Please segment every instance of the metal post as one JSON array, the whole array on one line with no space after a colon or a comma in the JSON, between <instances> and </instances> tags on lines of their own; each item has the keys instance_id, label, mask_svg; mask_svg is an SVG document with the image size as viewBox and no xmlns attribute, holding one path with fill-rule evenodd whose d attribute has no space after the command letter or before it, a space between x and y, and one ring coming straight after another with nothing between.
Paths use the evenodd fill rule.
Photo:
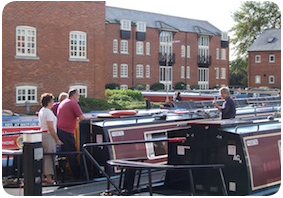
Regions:
<instances>
[{"instance_id":1,"label":"metal post","mask_svg":"<svg viewBox=\"0 0 283 198\"><path fill-rule=\"evenodd\" d=\"M42 195L42 174L43 158L42 137L42 132L40 131L26 131L24 132L23 133L23 160L24 182L24 195L27 196L38 196Z\"/></svg>"}]
</instances>

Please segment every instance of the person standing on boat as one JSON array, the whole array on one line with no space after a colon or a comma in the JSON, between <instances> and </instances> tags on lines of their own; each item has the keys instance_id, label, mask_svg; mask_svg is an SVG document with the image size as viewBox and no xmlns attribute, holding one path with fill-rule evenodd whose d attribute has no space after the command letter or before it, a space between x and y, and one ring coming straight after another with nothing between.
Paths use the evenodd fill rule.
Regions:
<instances>
[{"instance_id":1,"label":"person standing on boat","mask_svg":"<svg viewBox=\"0 0 283 198\"><path fill-rule=\"evenodd\" d=\"M57 119L55 115L53 113L51 109L53 105L54 101L54 96L49 93L45 93L41 95L41 100L42 108L40 109L38 117L39 117L39 124L42 131L42 144L44 152L45 153L55 153L56 151L56 145L58 146L62 146L63 144L57 135L57 129L56 127L57 123ZM54 173L53 165L54 157L51 155L45 155L43 159L43 173L46 177L46 182L50 184L54 183L53 177Z\"/></svg>"},{"instance_id":2,"label":"person standing on boat","mask_svg":"<svg viewBox=\"0 0 283 198\"><path fill-rule=\"evenodd\" d=\"M182 93L178 92L175 92L174 97L173 95L173 100L174 102L178 102L182 101L182 99L180 95Z\"/></svg>"},{"instance_id":3,"label":"person standing on boat","mask_svg":"<svg viewBox=\"0 0 283 198\"><path fill-rule=\"evenodd\" d=\"M64 92L60 93L60 94L58 98L58 102L55 102L52 107L52 110L56 117L57 115L57 110L59 105L62 101L68 97L68 93Z\"/></svg>"},{"instance_id":4,"label":"person standing on boat","mask_svg":"<svg viewBox=\"0 0 283 198\"><path fill-rule=\"evenodd\" d=\"M213 101L213 105L220 111L222 112L222 119L228 119L235 118L236 114L236 111L235 104L232 98L230 97L229 88L225 87L221 87L223 88L220 88L219 93L224 100L225 98L225 100L221 108L218 104L217 104L215 100Z\"/></svg>"},{"instance_id":5,"label":"person standing on boat","mask_svg":"<svg viewBox=\"0 0 283 198\"><path fill-rule=\"evenodd\" d=\"M58 129L58 135L59 137L63 142L64 143L60 150L63 152L72 152L77 151L76 148L74 134L76 127L77 120L84 120L85 118L80 107L78 103L79 101L80 96L79 95L78 90L74 89L68 92L68 98L62 101L58 107L57 113L58 123L57 125ZM67 156L69 157L68 158L74 178L79 180L80 176L80 168L77 159L77 154L71 154Z\"/></svg>"}]
</instances>

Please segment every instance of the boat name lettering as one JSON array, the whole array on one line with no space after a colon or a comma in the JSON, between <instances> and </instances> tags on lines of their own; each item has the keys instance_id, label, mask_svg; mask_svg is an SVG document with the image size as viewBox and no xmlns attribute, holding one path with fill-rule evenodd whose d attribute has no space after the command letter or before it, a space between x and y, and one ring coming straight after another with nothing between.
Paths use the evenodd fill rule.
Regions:
<instances>
[{"instance_id":1,"label":"boat name lettering","mask_svg":"<svg viewBox=\"0 0 283 198\"><path fill-rule=\"evenodd\" d=\"M116 132L112 132L112 137L124 136L124 131L114 131Z\"/></svg>"},{"instance_id":2,"label":"boat name lettering","mask_svg":"<svg viewBox=\"0 0 283 198\"><path fill-rule=\"evenodd\" d=\"M251 140L247 140L246 144L247 142L247 146L255 146L259 144L258 139L253 139Z\"/></svg>"}]
</instances>

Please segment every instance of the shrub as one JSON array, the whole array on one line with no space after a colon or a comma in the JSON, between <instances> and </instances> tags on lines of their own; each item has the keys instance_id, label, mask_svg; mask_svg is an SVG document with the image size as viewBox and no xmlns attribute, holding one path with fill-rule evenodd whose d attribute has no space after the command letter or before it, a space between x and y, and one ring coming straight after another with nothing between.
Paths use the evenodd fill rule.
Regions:
<instances>
[{"instance_id":1,"label":"shrub","mask_svg":"<svg viewBox=\"0 0 283 198\"><path fill-rule=\"evenodd\" d=\"M144 101L144 98L141 92L136 90L111 90L107 89L106 92L105 97L106 95L106 100L108 100L108 101L113 99L115 100L132 101Z\"/></svg>"},{"instance_id":2,"label":"shrub","mask_svg":"<svg viewBox=\"0 0 283 198\"><path fill-rule=\"evenodd\" d=\"M175 89L178 90L185 90L186 88L186 83L183 82L179 82L175 84Z\"/></svg>"},{"instance_id":3,"label":"shrub","mask_svg":"<svg viewBox=\"0 0 283 198\"><path fill-rule=\"evenodd\" d=\"M116 83L108 83L110 84L106 84L105 88L108 89L114 90L118 90L120 87L120 85Z\"/></svg>"},{"instance_id":4,"label":"shrub","mask_svg":"<svg viewBox=\"0 0 283 198\"><path fill-rule=\"evenodd\" d=\"M135 90L144 90L144 86L145 87L143 84L139 83L138 82L135 88Z\"/></svg>"},{"instance_id":5,"label":"shrub","mask_svg":"<svg viewBox=\"0 0 283 198\"><path fill-rule=\"evenodd\" d=\"M164 90L165 88L164 84L160 83L154 83L151 87L151 88L153 91Z\"/></svg>"},{"instance_id":6,"label":"shrub","mask_svg":"<svg viewBox=\"0 0 283 198\"><path fill-rule=\"evenodd\" d=\"M81 97L79 103L81 108L83 112L88 112L98 110L110 110L112 108L118 109L122 109L122 108L119 104L114 102L110 104L106 100L93 98L85 98Z\"/></svg>"}]
</instances>

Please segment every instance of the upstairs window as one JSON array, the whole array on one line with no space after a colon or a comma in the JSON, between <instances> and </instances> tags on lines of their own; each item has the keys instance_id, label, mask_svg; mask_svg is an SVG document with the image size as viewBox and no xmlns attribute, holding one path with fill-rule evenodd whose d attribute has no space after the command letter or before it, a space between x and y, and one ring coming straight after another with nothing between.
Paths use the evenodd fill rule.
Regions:
<instances>
[{"instance_id":1,"label":"upstairs window","mask_svg":"<svg viewBox=\"0 0 283 198\"><path fill-rule=\"evenodd\" d=\"M131 20L124 20L126 19L120 21L121 24L120 29L122 30L131 31Z\"/></svg>"},{"instance_id":2,"label":"upstairs window","mask_svg":"<svg viewBox=\"0 0 283 198\"><path fill-rule=\"evenodd\" d=\"M128 54L128 41L126 40L121 40L120 49L120 53L123 54Z\"/></svg>"},{"instance_id":3,"label":"upstairs window","mask_svg":"<svg viewBox=\"0 0 283 198\"><path fill-rule=\"evenodd\" d=\"M144 46L143 42L138 41L137 43L136 41L136 54L139 55L143 55L144 53Z\"/></svg>"},{"instance_id":4,"label":"upstairs window","mask_svg":"<svg viewBox=\"0 0 283 198\"><path fill-rule=\"evenodd\" d=\"M275 55L274 54L270 54L269 57L269 63L275 63Z\"/></svg>"},{"instance_id":5,"label":"upstairs window","mask_svg":"<svg viewBox=\"0 0 283 198\"><path fill-rule=\"evenodd\" d=\"M181 57L184 58L185 56L185 46L183 44L181 47Z\"/></svg>"},{"instance_id":6,"label":"upstairs window","mask_svg":"<svg viewBox=\"0 0 283 198\"><path fill-rule=\"evenodd\" d=\"M115 39L113 41L113 53L118 53L118 41L119 40Z\"/></svg>"},{"instance_id":7,"label":"upstairs window","mask_svg":"<svg viewBox=\"0 0 283 198\"><path fill-rule=\"evenodd\" d=\"M216 79L219 79L219 67L216 67L215 70L216 74L215 72Z\"/></svg>"},{"instance_id":8,"label":"upstairs window","mask_svg":"<svg viewBox=\"0 0 283 198\"><path fill-rule=\"evenodd\" d=\"M221 49L221 60L226 60L226 49Z\"/></svg>"},{"instance_id":9,"label":"upstairs window","mask_svg":"<svg viewBox=\"0 0 283 198\"><path fill-rule=\"evenodd\" d=\"M144 72L143 65L136 65L136 78L143 78L144 76Z\"/></svg>"},{"instance_id":10,"label":"upstairs window","mask_svg":"<svg viewBox=\"0 0 283 198\"><path fill-rule=\"evenodd\" d=\"M255 55L255 63L261 63L261 55Z\"/></svg>"},{"instance_id":11,"label":"upstairs window","mask_svg":"<svg viewBox=\"0 0 283 198\"><path fill-rule=\"evenodd\" d=\"M17 26L16 29L16 54L17 56L21 56L36 57L36 28L28 26Z\"/></svg>"},{"instance_id":12,"label":"upstairs window","mask_svg":"<svg viewBox=\"0 0 283 198\"><path fill-rule=\"evenodd\" d=\"M150 78L150 65L146 65L146 78Z\"/></svg>"},{"instance_id":13,"label":"upstairs window","mask_svg":"<svg viewBox=\"0 0 283 198\"><path fill-rule=\"evenodd\" d=\"M222 79L226 79L226 68L221 68L221 73L220 78Z\"/></svg>"},{"instance_id":14,"label":"upstairs window","mask_svg":"<svg viewBox=\"0 0 283 198\"><path fill-rule=\"evenodd\" d=\"M187 58L188 58L192 57L190 55L190 46L187 46Z\"/></svg>"},{"instance_id":15,"label":"upstairs window","mask_svg":"<svg viewBox=\"0 0 283 198\"><path fill-rule=\"evenodd\" d=\"M137 30L135 31L140 32L146 32L146 22L137 22Z\"/></svg>"},{"instance_id":16,"label":"upstairs window","mask_svg":"<svg viewBox=\"0 0 283 198\"><path fill-rule=\"evenodd\" d=\"M128 65L126 64L121 64L120 69L120 77L123 78L128 78Z\"/></svg>"},{"instance_id":17,"label":"upstairs window","mask_svg":"<svg viewBox=\"0 0 283 198\"><path fill-rule=\"evenodd\" d=\"M113 64L113 78L118 78L118 66L115 62L115 64Z\"/></svg>"},{"instance_id":18,"label":"upstairs window","mask_svg":"<svg viewBox=\"0 0 283 198\"><path fill-rule=\"evenodd\" d=\"M150 42L147 42L146 45L146 55L150 55Z\"/></svg>"},{"instance_id":19,"label":"upstairs window","mask_svg":"<svg viewBox=\"0 0 283 198\"><path fill-rule=\"evenodd\" d=\"M221 40L224 41L228 41L228 33L226 32L222 32L221 35Z\"/></svg>"},{"instance_id":20,"label":"upstairs window","mask_svg":"<svg viewBox=\"0 0 283 198\"><path fill-rule=\"evenodd\" d=\"M189 79L190 79L190 66L187 66L186 69L186 78Z\"/></svg>"},{"instance_id":21,"label":"upstairs window","mask_svg":"<svg viewBox=\"0 0 283 198\"><path fill-rule=\"evenodd\" d=\"M185 67L183 66L181 66L181 79L184 79L185 77Z\"/></svg>"},{"instance_id":22,"label":"upstairs window","mask_svg":"<svg viewBox=\"0 0 283 198\"><path fill-rule=\"evenodd\" d=\"M78 90L78 92L81 98L82 97L87 98L87 86L81 85L73 85L75 86L70 86L70 89L74 89Z\"/></svg>"},{"instance_id":23,"label":"upstairs window","mask_svg":"<svg viewBox=\"0 0 283 198\"><path fill-rule=\"evenodd\" d=\"M25 102L36 103L37 103L37 87L33 86L20 86L16 87L16 103L19 104L24 104Z\"/></svg>"},{"instance_id":24,"label":"upstairs window","mask_svg":"<svg viewBox=\"0 0 283 198\"><path fill-rule=\"evenodd\" d=\"M216 60L219 60L219 48L216 48Z\"/></svg>"},{"instance_id":25,"label":"upstairs window","mask_svg":"<svg viewBox=\"0 0 283 198\"><path fill-rule=\"evenodd\" d=\"M270 77L269 75L269 84L274 84L275 82L275 78L272 74Z\"/></svg>"},{"instance_id":26,"label":"upstairs window","mask_svg":"<svg viewBox=\"0 0 283 198\"><path fill-rule=\"evenodd\" d=\"M70 31L70 58L81 59L86 59L87 57L87 36L85 32L76 31L72 31L71 33Z\"/></svg>"}]
</instances>

